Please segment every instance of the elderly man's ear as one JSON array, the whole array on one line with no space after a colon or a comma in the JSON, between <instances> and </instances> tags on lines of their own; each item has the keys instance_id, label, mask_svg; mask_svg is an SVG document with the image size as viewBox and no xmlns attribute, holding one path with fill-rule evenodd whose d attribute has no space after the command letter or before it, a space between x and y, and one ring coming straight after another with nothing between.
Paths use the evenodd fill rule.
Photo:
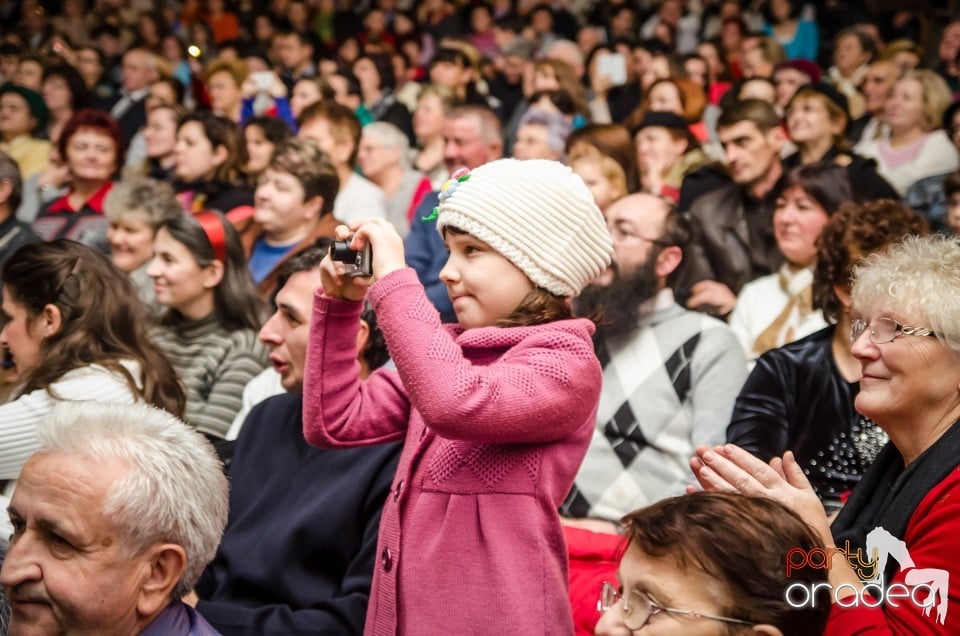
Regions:
<instances>
[{"instance_id":1,"label":"elderly man's ear","mask_svg":"<svg viewBox=\"0 0 960 636\"><path fill-rule=\"evenodd\" d=\"M173 590L182 577L187 564L187 559L185 551L181 546L174 544L158 544L148 549L143 556L144 564L149 570L141 584L137 608L140 615L152 617L159 613L170 603Z\"/></svg>"}]
</instances>

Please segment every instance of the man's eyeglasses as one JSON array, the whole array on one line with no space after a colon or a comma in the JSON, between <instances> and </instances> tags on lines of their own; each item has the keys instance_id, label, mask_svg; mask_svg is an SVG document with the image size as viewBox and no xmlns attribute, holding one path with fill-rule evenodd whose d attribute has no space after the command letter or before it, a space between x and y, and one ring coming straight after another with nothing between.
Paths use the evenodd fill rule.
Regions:
<instances>
[{"instance_id":1,"label":"man's eyeglasses","mask_svg":"<svg viewBox=\"0 0 960 636\"><path fill-rule=\"evenodd\" d=\"M861 319L854 319L851 324L851 342L856 342L864 332L868 330L870 340L875 344L885 344L890 342L901 335L928 337L940 337L937 333L926 328L907 326L889 317L880 316L874 319L869 323Z\"/></svg>"},{"instance_id":2,"label":"man's eyeglasses","mask_svg":"<svg viewBox=\"0 0 960 636\"><path fill-rule=\"evenodd\" d=\"M756 623L717 615L672 608L663 607L654 602L648 595L638 590L633 590L629 596L629 601L619 593L615 586L608 582L603 582L598 608L602 612L610 610L618 603L622 603L623 625L632 632L639 631L647 625L651 617L662 612L666 613L744 625L755 625Z\"/></svg>"},{"instance_id":3,"label":"man's eyeglasses","mask_svg":"<svg viewBox=\"0 0 960 636\"><path fill-rule=\"evenodd\" d=\"M625 228L617 224L609 226L609 231L612 237L615 242L621 242L632 239L640 239L662 247L667 247L673 244L659 239L650 238L639 234Z\"/></svg>"}]
</instances>

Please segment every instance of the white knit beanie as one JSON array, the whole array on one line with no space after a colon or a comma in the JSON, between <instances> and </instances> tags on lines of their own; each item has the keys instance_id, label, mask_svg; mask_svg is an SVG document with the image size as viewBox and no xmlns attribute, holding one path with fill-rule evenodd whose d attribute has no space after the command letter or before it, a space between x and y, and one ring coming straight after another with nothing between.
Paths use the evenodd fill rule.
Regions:
<instances>
[{"instance_id":1,"label":"white knit beanie","mask_svg":"<svg viewBox=\"0 0 960 636\"><path fill-rule=\"evenodd\" d=\"M519 268L537 286L563 297L575 296L610 265L612 254L612 241L603 217L587 187L570 168L556 161L501 159L483 165L463 176L456 172L441 190L437 227L442 235L444 227L453 226L485 242Z\"/></svg>"}]
</instances>

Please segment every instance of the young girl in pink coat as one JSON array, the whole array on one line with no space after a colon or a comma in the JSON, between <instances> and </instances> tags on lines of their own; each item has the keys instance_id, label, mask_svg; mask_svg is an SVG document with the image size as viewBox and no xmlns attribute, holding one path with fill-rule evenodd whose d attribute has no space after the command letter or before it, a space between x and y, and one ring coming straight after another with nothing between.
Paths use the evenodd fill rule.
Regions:
<instances>
[{"instance_id":1,"label":"young girl in pink coat","mask_svg":"<svg viewBox=\"0 0 960 636\"><path fill-rule=\"evenodd\" d=\"M593 433L602 372L591 345L592 322L572 317L567 300L608 267L613 249L604 221L583 181L558 162L503 159L454 176L442 189L436 222L450 255L440 275L450 294L459 325L443 325L413 270L405 266L402 240L390 224L378 219L337 231L341 240L352 235L352 246L372 245L373 275L367 279L348 276L328 257L322 264L323 288L316 293L304 389L304 433L310 444L332 447L405 441L393 486L382 513L377 557L365 634L416 635L573 634L567 587L567 557L557 509L569 491ZM397 370L378 370L365 383L358 380L355 345L361 309L368 291Z\"/></svg>"}]
</instances>

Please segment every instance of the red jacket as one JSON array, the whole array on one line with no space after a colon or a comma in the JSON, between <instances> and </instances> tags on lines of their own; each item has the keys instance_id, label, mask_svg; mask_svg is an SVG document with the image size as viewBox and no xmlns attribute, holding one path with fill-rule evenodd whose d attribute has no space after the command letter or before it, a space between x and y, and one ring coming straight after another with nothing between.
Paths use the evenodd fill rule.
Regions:
<instances>
[{"instance_id":1,"label":"red jacket","mask_svg":"<svg viewBox=\"0 0 960 636\"><path fill-rule=\"evenodd\" d=\"M960 634L960 561L956 558L960 548L960 468L956 468L923 498L911 518L903 539L915 564L915 568L898 571L887 584L887 588L896 583L904 584L907 575L915 569L939 569L949 572L948 603L944 624L938 624L936 607L927 616L908 599L896 599L897 609L886 603L877 608L858 607L844 608L834 603L824 635L829 636L875 636L896 634L906 636Z\"/></svg>"}]
</instances>

